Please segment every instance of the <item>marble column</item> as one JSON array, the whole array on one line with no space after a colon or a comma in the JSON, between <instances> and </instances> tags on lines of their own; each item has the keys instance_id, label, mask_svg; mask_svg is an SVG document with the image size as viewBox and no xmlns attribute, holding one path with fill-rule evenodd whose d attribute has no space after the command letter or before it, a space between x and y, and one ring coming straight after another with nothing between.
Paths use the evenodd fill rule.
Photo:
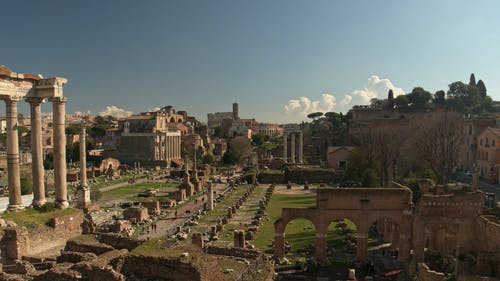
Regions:
<instances>
[{"instance_id":1,"label":"marble column","mask_svg":"<svg viewBox=\"0 0 500 281\"><path fill-rule=\"evenodd\" d=\"M288 145L287 140L288 136L287 132L284 132L283 139L283 161L286 165L287 161L287 157L288 151L287 152Z\"/></svg>"},{"instance_id":2,"label":"marble column","mask_svg":"<svg viewBox=\"0 0 500 281\"><path fill-rule=\"evenodd\" d=\"M84 125L81 126L79 139L80 143L79 149L80 149L79 153L80 159L80 184L78 192L79 197L78 198L78 207L82 208L86 208L91 205L90 194L90 190L88 187L87 181L86 148L86 129Z\"/></svg>"},{"instance_id":3,"label":"marble column","mask_svg":"<svg viewBox=\"0 0 500 281\"><path fill-rule=\"evenodd\" d=\"M291 163L294 164L295 162L295 141L296 135L295 133L291 133L290 138L290 148L291 152L290 153Z\"/></svg>"},{"instance_id":4,"label":"marble column","mask_svg":"<svg viewBox=\"0 0 500 281\"><path fill-rule=\"evenodd\" d=\"M65 123L65 108L66 98L60 97L54 97L49 100L53 103L53 129L54 163L55 200L56 206L60 208L66 208L69 206L67 194L66 165L66 146Z\"/></svg>"},{"instance_id":5,"label":"marble column","mask_svg":"<svg viewBox=\"0 0 500 281\"><path fill-rule=\"evenodd\" d=\"M298 147L298 162L299 164L303 164L303 134L301 130L298 134L298 142L299 140Z\"/></svg>"},{"instance_id":6,"label":"marble column","mask_svg":"<svg viewBox=\"0 0 500 281\"><path fill-rule=\"evenodd\" d=\"M44 178L43 155L42 123L41 122L41 104L44 98L30 97L25 100L30 103L31 141L32 163L33 191L34 198L32 204L35 207L39 207L46 203L45 193Z\"/></svg>"},{"instance_id":7,"label":"marble column","mask_svg":"<svg viewBox=\"0 0 500 281\"><path fill-rule=\"evenodd\" d=\"M20 174L19 161L18 129L17 103L20 99L17 97L11 97L5 100L6 106L6 120L7 126L6 130L7 140L7 162L8 176L9 198L8 210L12 210L23 209L21 198Z\"/></svg>"}]
</instances>

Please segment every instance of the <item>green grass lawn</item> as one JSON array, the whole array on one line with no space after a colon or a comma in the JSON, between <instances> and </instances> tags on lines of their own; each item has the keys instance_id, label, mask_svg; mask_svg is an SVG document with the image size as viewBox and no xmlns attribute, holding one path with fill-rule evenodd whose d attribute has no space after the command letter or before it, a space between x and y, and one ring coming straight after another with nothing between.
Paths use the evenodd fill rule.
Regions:
<instances>
[{"instance_id":1,"label":"green grass lawn","mask_svg":"<svg viewBox=\"0 0 500 281\"><path fill-rule=\"evenodd\" d=\"M112 200L120 199L135 200L144 200L144 197L138 197L138 194L145 191L150 188L155 188L159 189L161 197L168 198L167 193L177 190L177 184L173 183L155 182L146 182L142 183L126 186L121 187L107 191L102 192L102 198L98 201L104 202ZM148 200L154 199L154 197L149 197Z\"/></svg>"},{"instance_id":2,"label":"green grass lawn","mask_svg":"<svg viewBox=\"0 0 500 281\"><path fill-rule=\"evenodd\" d=\"M204 232L209 230L210 226L217 224L218 218L222 218L223 216L227 214L227 208L233 205L236 201L239 198L246 192L249 185L240 185L240 186L226 193L225 196L221 202L216 204L214 210L210 211L199 220L198 219L199 225L191 228L193 232Z\"/></svg>"},{"instance_id":3,"label":"green grass lawn","mask_svg":"<svg viewBox=\"0 0 500 281\"><path fill-rule=\"evenodd\" d=\"M34 225L46 225L52 218L64 215L69 214L77 210L73 208L69 208L67 209L56 209L51 211L45 212L41 212L35 209L26 209L21 211L13 212L5 212L1 214L1 218L5 220L11 220L15 222L19 225L23 225L28 227Z\"/></svg>"},{"instance_id":4,"label":"green grass lawn","mask_svg":"<svg viewBox=\"0 0 500 281\"><path fill-rule=\"evenodd\" d=\"M104 183L105 176L101 176L97 178L99 181L99 183L93 184L89 184L91 189L98 189L104 187L109 186L120 183L127 182L131 177L129 176L121 177L117 179L114 179L108 180L105 182Z\"/></svg>"}]
</instances>

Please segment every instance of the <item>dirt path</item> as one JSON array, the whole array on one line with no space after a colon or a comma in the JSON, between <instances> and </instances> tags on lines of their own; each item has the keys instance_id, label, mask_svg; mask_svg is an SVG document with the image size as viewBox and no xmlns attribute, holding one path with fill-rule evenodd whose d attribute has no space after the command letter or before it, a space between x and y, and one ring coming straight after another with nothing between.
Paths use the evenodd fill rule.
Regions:
<instances>
[{"instance_id":1,"label":"dirt path","mask_svg":"<svg viewBox=\"0 0 500 281\"><path fill-rule=\"evenodd\" d=\"M148 180L146 179L139 179L134 182L135 183L124 182L111 185L99 188L100 191L103 192L111 190L122 187L126 186L133 185L145 182Z\"/></svg>"},{"instance_id":2,"label":"dirt path","mask_svg":"<svg viewBox=\"0 0 500 281\"><path fill-rule=\"evenodd\" d=\"M173 209L168 209L169 213L166 217L162 218L156 222L156 231L150 229L149 232L145 233L138 237L144 239L160 237L168 235L172 235L175 231L176 227L183 225L184 222L190 218L193 214L199 210L203 210L204 204L207 198L205 194L197 194L197 199L191 201L184 204L176 210L172 208ZM213 188L218 194L224 192L227 187L223 184L215 184ZM190 213L186 213L187 210ZM177 217L175 214L177 211Z\"/></svg>"}]
</instances>

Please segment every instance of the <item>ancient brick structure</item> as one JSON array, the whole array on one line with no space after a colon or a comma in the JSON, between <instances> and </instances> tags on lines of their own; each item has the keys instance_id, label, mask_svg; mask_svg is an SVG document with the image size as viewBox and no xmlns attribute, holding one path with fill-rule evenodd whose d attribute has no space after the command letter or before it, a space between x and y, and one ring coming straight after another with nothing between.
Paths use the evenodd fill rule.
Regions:
<instances>
[{"instance_id":1,"label":"ancient brick structure","mask_svg":"<svg viewBox=\"0 0 500 281\"><path fill-rule=\"evenodd\" d=\"M315 258L320 261L326 259L326 239L327 229L330 223L335 220L347 218L356 224L357 228L356 238L357 242L356 259L365 261L367 254L368 230L371 225L380 220L389 219L399 226L399 259L405 261L409 258L410 229L412 202L412 192L407 188L351 188L329 189L317 189L316 208L283 208L281 217L274 223L275 233L275 255L283 258L285 251L285 238L284 231L287 224L295 218L306 218L314 224L316 229Z\"/></svg>"}]
</instances>

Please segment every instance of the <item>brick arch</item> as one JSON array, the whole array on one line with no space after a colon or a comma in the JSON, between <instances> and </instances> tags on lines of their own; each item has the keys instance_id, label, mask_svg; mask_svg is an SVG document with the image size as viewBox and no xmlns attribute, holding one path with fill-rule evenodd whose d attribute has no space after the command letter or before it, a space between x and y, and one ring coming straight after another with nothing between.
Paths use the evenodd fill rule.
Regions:
<instances>
[{"instance_id":1,"label":"brick arch","mask_svg":"<svg viewBox=\"0 0 500 281\"><path fill-rule=\"evenodd\" d=\"M366 259L367 253L368 229L375 221L381 218L388 218L399 224L399 231L398 235L400 252L399 259L405 261L409 255L410 224L412 211L411 191L407 188L337 188L335 189L318 189L316 193L316 208L283 208L281 217L274 223L275 233L275 255L281 258L284 254L284 231L288 222L296 218L304 218L312 221L316 229L315 258L319 260L326 260L326 239L328 226L334 219L349 219L357 226L357 241L356 258L362 261Z\"/></svg>"}]
</instances>

